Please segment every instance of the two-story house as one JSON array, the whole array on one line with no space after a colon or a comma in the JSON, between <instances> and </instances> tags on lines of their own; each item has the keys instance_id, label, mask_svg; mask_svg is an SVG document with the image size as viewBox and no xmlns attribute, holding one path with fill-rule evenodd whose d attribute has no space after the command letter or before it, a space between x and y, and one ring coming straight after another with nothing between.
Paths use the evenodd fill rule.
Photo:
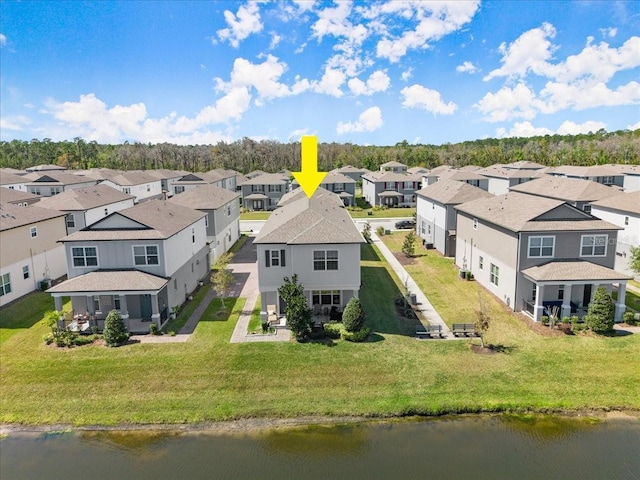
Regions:
<instances>
[{"instance_id":1,"label":"two-story house","mask_svg":"<svg viewBox=\"0 0 640 480\"><path fill-rule=\"evenodd\" d=\"M102 184L86 188L69 190L55 196L43 198L38 206L59 211L65 214L66 230L66 236L92 224L114 212L134 206L135 197L124 193L107 185Z\"/></svg>"},{"instance_id":2,"label":"two-story house","mask_svg":"<svg viewBox=\"0 0 640 480\"><path fill-rule=\"evenodd\" d=\"M50 281L66 275L66 264L64 260L64 248L57 241L66 235L64 213L34 206L19 206L1 201L0 206L0 307L28 293L41 288L47 288Z\"/></svg>"},{"instance_id":3,"label":"two-story house","mask_svg":"<svg viewBox=\"0 0 640 480\"><path fill-rule=\"evenodd\" d=\"M228 251L238 239L240 235L239 216L239 193L212 185L204 185L173 196L169 201L173 203L201 211L207 214L205 218L207 237L211 252L211 261L215 263L218 257Z\"/></svg>"},{"instance_id":4,"label":"two-story house","mask_svg":"<svg viewBox=\"0 0 640 480\"><path fill-rule=\"evenodd\" d=\"M494 195L501 195L508 192L509 188L532 180L540 177L544 175L543 171L539 169L526 169L510 168L496 164L474 172L485 177L488 181L486 190Z\"/></svg>"},{"instance_id":5,"label":"two-story house","mask_svg":"<svg viewBox=\"0 0 640 480\"><path fill-rule=\"evenodd\" d=\"M168 197L172 196L174 193L174 184L184 177L184 176L189 174L189 172L179 170L161 169L153 169L151 170L145 170L145 172L154 177L160 180L161 184L161 192Z\"/></svg>"},{"instance_id":6,"label":"two-story house","mask_svg":"<svg viewBox=\"0 0 640 480\"><path fill-rule=\"evenodd\" d=\"M463 270L470 271L481 285L515 311L524 311L537 321L553 307L558 307L560 316L584 315L597 287L602 285L611 291L616 286L618 290L615 317L619 322L625 309L624 303L628 276L614 270L617 234L620 227L592 216L559 200L535 196L514 192L492 198L480 199L458 205L456 256L455 263Z\"/></svg>"},{"instance_id":7,"label":"two-story house","mask_svg":"<svg viewBox=\"0 0 640 480\"><path fill-rule=\"evenodd\" d=\"M408 166L399 162L395 161L390 161L380 165L380 171L388 172L403 173L407 173Z\"/></svg>"},{"instance_id":8,"label":"two-story house","mask_svg":"<svg viewBox=\"0 0 640 480\"><path fill-rule=\"evenodd\" d=\"M591 213L595 216L618 226L623 229L618 232L617 244L610 246L615 252L615 269L628 275L634 275L634 272L630 269L629 264L631 257L630 247L636 247L640 246L640 190L608 197L593 203Z\"/></svg>"},{"instance_id":9,"label":"two-story house","mask_svg":"<svg viewBox=\"0 0 640 480\"><path fill-rule=\"evenodd\" d=\"M557 176L572 178L578 178L592 181L606 185L611 185L619 187L623 187L624 181L624 174L606 165L580 166L570 165L562 165L548 170L546 174Z\"/></svg>"},{"instance_id":10,"label":"two-story house","mask_svg":"<svg viewBox=\"0 0 640 480\"><path fill-rule=\"evenodd\" d=\"M624 175L622 183L623 189L626 192L640 191L640 165L622 164L606 164L605 167L619 174Z\"/></svg>"},{"instance_id":11,"label":"two-story house","mask_svg":"<svg viewBox=\"0 0 640 480\"><path fill-rule=\"evenodd\" d=\"M360 244L365 242L338 196L319 187L311 198L297 190L289 195L290 201L275 210L262 227L254 242L257 247L259 289L263 307L275 304L278 314L283 315L286 308L277 291L285 278L297 273L299 282L303 284L308 306L344 307L351 298L358 296L361 283L360 266Z\"/></svg>"},{"instance_id":12,"label":"two-story house","mask_svg":"<svg viewBox=\"0 0 640 480\"><path fill-rule=\"evenodd\" d=\"M45 173L36 172L24 175L24 178L27 180L25 184L29 193L44 197L48 197L56 195L68 190L90 187L97 184L97 180L67 172L52 171Z\"/></svg>"},{"instance_id":13,"label":"two-story house","mask_svg":"<svg viewBox=\"0 0 640 480\"><path fill-rule=\"evenodd\" d=\"M422 184L423 188L445 179L463 182L486 191L488 191L488 178L478 174L471 170L465 170L450 168L445 169L440 169L422 174Z\"/></svg>"},{"instance_id":14,"label":"two-story house","mask_svg":"<svg viewBox=\"0 0 640 480\"><path fill-rule=\"evenodd\" d=\"M356 206L355 197L356 181L345 175L333 172L328 172L321 183L320 187L337 194L343 202L345 206ZM291 190L299 188L298 182L294 179L291 183Z\"/></svg>"},{"instance_id":15,"label":"two-story house","mask_svg":"<svg viewBox=\"0 0 640 480\"><path fill-rule=\"evenodd\" d=\"M241 188L242 196L242 204L245 209L250 210L274 210L282 197L289 189L289 175L285 173L267 173L245 180L242 184Z\"/></svg>"},{"instance_id":16,"label":"two-story house","mask_svg":"<svg viewBox=\"0 0 640 480\"><path fill-rule=\"evenodd\" d=\"M10 203L19 206L26 206L38 203L42 198L33 194L28 193L23 190L18 190L7 188L0 188L0 203Z\"/></svg>"},{"instance_id":17,"label":"two-story house","mask_svg":"<svg viewBox=\"0 0 640 480\"><path fill-rule=\"evenodd\" d=\"M26 178L22 175L19 175L12 171L5 169L0 169L0 187L5 187L3 188L27 192L27 187L26 185L30 180Z\"/></svg>"},{"instance_id":18,"label":"two-story house","mask_svg":"<svg viewBox=\"0 0 640 480\"><path fill-rule=\"evenodd\" d=\"M422 174L418 173L411 174L388 171L378 171L363 175L362 193L365 200L372 206L405 207L415 206L416 202L416 191L421 188Z\"/></svg>"},{"instance_id":19,"label":"two-story house","mask_svg":"<svg viewBox=\"0 0 640 480\"><path fill-rule=\"evenodd\" d=\"M101 183L116 189L128 195L134 195L136 204L155 199L159 199L163 197L161 180L155 176L145 171L128 171L123 173L102 181Z\"/></svg>"},{"instance_id":20,"label":"two-story house","mask_svg":"<svg viewBox=\"0 0 640 480\"><path fill-rule=\"evenodd\" d=\"M541 197L551 198L562 200L575 207L588 213L591 211L591 203L621 193L618 187L608 186L588 180L574 178L551 176L544 176L519 185L510 187L510 191L524 193Z\"/></svg>"},{"instance_id":21,"label":"two-story house","mask_svg":"<svg viewBox=\"0 0 640 480\"><path fill-rule=\"evenodd\" d=\"M108 313L115 308L127 323L130 332L149 332L149 321L162 327L173 307L181 305L210 271L210 251L207 241L205 213L162 200L152 200L112 214L94 224L61 239L66 254L67 280L47 290L54 298L56 309L61 309L62 297L70 296L74 312L85 313L100 330Z\"/></svg>"},{"instance_id":22,"label":"two-story house","mask_svg":"<svg viewBox=\"0 0 640 480\"><path fill-rule=\"evenodd\" d=\"M444 256L454 256L456 241L456 216L455 206L473 200L492 197L488 192L464 182L447 179L437 182L417 191L416 224L417 233L427 248L433 247Z\"/></svg>"},{"instance_id":23,"label":"two-story house","mask_svg":"<svg viewBox=\"0 0 640 480\"><path fill-rule=\"evenodd\" d=\"M332 170L328 173L339 173L345 175L353 180L357 183L362 183L362 176L366 174L372 172L368 169L363 167L360 168L349 165L346 165Z\"/></svg>"}]
</instances>

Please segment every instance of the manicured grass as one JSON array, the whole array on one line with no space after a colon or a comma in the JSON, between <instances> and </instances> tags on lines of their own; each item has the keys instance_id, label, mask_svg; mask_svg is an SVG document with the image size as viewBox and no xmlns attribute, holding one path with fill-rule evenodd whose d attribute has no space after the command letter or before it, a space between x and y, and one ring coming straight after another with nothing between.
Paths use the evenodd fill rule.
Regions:
<instances>
[{"instance_id":1,"label":"manicured grass","mask_svg":"<svg viewBox=\"0 0 640 480\"><path fill-rule=\"evenodd\" d=\"M209 290L213 287L211 285L207 280L201 288L200 286L193 296L193 299L185 303L176 318L167 322L163 328L162 331L166 333L172 331L176 333L183 327Z\"/></svg>"},{"instance_id":2,"label":"manicured grass","mask_svg":"<svg viewBox=\"0 0 640 480\"><path fill-rule=\"evenodd\" d=\"M348 211L352 218L384 218L407 217L412 217L415 212L415 208L390 208L386 209L380 209L376 210L372 209L365 209L358 211L348 210ZM370 216L367 211L371 211L372 213Z\"/></svg>"},{"instance_id":3,"label":"manicured grass","mask_svg":"<svg viewBox=\"0 0 640 480\"><path fill-rule=\"evenodd\" d=\"M486 411L519 411L553 409L621 408L640 409L637 387L640 383L640 335L601 338L588 335L548 337L537 334L488 295L492 323L486 341L505 347L507 354L477 355L468 348L471 341L419 340L396 320L392 300L400 294L399 282L373 246L362 245L362 300L372 332L369 342L358 344L335 340L332 347L319 343L228 343L245 299L226 299L230 315L219 315L219 299L211 303L191 339L187 343L133 344L113 349L100 346L61 349L45 346L41 339L48 329L40 319L41 309L11 322L5 310L0 310L0 334L18 324L18 330L0 344L0 422L8 423L93 425L98 424L200 422L261 416L342 415L381 416ZM448 323L459 318L470 320L477 305L477 283L457 280L452 262L430 252L408 268ZM383 237L391 245L400 245L403 233ZM27 304L17 306L17 311L28 308ZM52 307L44 300L42 309Z\"/></svg>"},{"instance_id":4,"label":"manicured grass","mask_svg":"<svg viewBox=\"0 0 640 480\"><path fill-rule=\"evenodd\" d=\"M238 252L246 242L248 237L244 234L241 234L237 241L234 244L229 250L229 253L234 254Z\"/></svg>"},{"instance_id":5,"label":"manicured grass","mask_svg":"<svg viewBox=\"0 0 640 480\"><path fill-rule=\"evenodd\" d=\"M242 212L240 215L240 220L264 220L268 219L271 212L258 211L252 212L254 211L251 211L247 212Z\"/></svg>"},{"instance_id":6,"label":"manicured grass","mask_svg":"<svg viewBox=\"0 0 640 480\"><path fill-rule=\"evenodd\" d=\"M262 297L258 296L256 303L252 311L248 326L248 333L254 332L255 333L262 333L261 318L260 311L261 313L261 298Z\"/></svg>"},{"instance_id":7,"label":"manicured grass","mask_svg":"<svg viewBox=\"0 0 640 480\"><path fill-rule=\"evenodd\" d=\"M625 305L629 308L636 312L640 311L640 295L632 291L627 289L625 296ZM613 299L617 301L617 291L614 291L612 295Z\"/></svg>"}]
</instances>

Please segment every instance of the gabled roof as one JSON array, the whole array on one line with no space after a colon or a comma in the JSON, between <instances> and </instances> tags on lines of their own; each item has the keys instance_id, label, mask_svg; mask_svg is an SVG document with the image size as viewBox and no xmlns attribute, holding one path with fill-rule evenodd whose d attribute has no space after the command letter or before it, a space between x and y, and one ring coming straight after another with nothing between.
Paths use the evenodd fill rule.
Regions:
<instances>
[{"instance_id":1,"label":"gabled roof","mask_svg":"<svg viewBox=\"0 0 640 480\"><path fill-rule=\"evenodd\" d=\"M600 280L605 281L626 280L631 279L631 277L612 269L586 261L580 260L557 260L548 262L544 264L528 268L522 271L525 276L536 282L545 281L549 282L568 281L588 281L588 282Z\"/></svg>"},{"instance_id":2,"label":"gabled roof","mask_svg":"<svg viewBox=\"0 0 640 480\"><path fill-rule=\"evenodd\" d=\"M552 176L539 177L528 182L510 187L511 191L524 193L567 201L576 202L589 202L598 200L619 194L620 190L616 187L611 187L592 181L583 179Z\"/></svg>"},{"instance_id":3,"label":"gabled roof","mask_svg":"<svg viewBox=\"0 0 640 480\"><path fill-rule=\"evenodd\" d=\"M168 279L137 270L97 270L67 280L47 290L47 293L72 293L85 292L89 293L126 291L130 292L159 291L168 283Z\"/></svg>"},{"instance_id":4,"label":"gabled roof","mask_svg":"<svg viewBox=\"0 0 640 480\"><path fill-rule=\"evenodd\" d=\"M10 172L5 171L3 168L0 172L0 185L6 185L25 184L30 182L30 180L20 175Z\"/></svg>"},{"instance_id":5,"label":"gabled roof","mask_svg":"<svg viewBox=\"0 0 640 480\"><path fill-rule=\"evenodd\" d=\"M41 197L37 195L28 193L23 191L7 188L0 188L0 202L5 203L15 203L39 201Z\"/></svg>"},{"instance_id":6,"label":"gabled roof","mask_svg":"<svg viewBox=\"0 0 640 480\"><path fill-rule=\"evenodd\" d=\"M458 180L462 181L473 180L486 180L488 179L484 176L469 170L460 170L452 168L447 169L442 169L435 173L432 171L426 174L423 174L423 178L433 178Z\"/></svg>"},{"instance_id":7,"label":"gabled roof","mask_svg":"<svg viewBox=\"0 0 640 480\"><path fill-rule=\"evenodd\" d=\"M80 170L72 172L74 175L83 176L87 178L93 179L98 181L108 179L121 174L125 172L121 170L117 170L106 168L92 168L87 170Z\"/></svg>"},{"instance_id":8,"label":"gabled roof","mask_svg":"<svg viewBox=\"0 0 640 480\"><path fill-rule=\"evenodd\" d=\"M592 203L592 206L597 208L600 207L607 209L617 210L623 212L631 213L635 215L640 215L640 191L634 191L636 192L623 193L600 200Z\"/></svg>"},{"instance_id":9,"label":"gabled roof","mask_svg":"<svg viewBox=\"0 0 640 480\"><path fill-rule=\"evenodd\" d=\"M68 190L52 197L43 198L40 202L39 206L53 209L61 211L85 211L90 209L128 200L133 200L136 196L125 194L118 190L107 185L96 185L79 189Z\"/></svg>"},{"instance_id":10,"label":"gabled roof","mask_svg":"<svg viewBox=\"0 0 640 480\"><path fill-rule=\"evenodd\" d=\"M571 206L560 200L534 196L516 192L509 193L490 198L477 199L454 207L459 211L482 220L505 228L514 232L543 230L547 231L560 230L619 230L620 228L610 223L595 218Z\"/></svg>"},{"instance_id":11,"label":"gabled roof","mask_svg":"<svg viewBox=\"0 0 640 480\"><path fill-rule=\"evenodd\" d=\"M477 171L475 173L488 177L499 178L536 178L541 176L544 174L537 170L526 170L509 168L505 168L504 165L500 165L496 164Z\"/></svg>"},{"instance_id":12,"label":"gabled roof","mask_svg":"<svg viewBox=\"0 0 640 480\"><path fill-rule=\"evenodd\" d=\"M269 218L261 229L254 242L258 244L321 244L362 243L363 239L348 213L344 208L343 203L337 195L319 187L312 197L308 198L300 188L300 193L291 192L290 201L272 212Z\"/></svg>"},{"instance_id":13,"label":"gabled roof","mask_svg":"<svg viewBox=\"0 0 640 480\"><path fill-rule=\"evenodd\" d=\"M640 165L634 164L607 164L602 166L617 172L618 174L631 175L640 175Z\"/></svg>"},{"instance_id":14,"label":"gabled roof","mask_svg":"<svg viewBox=\"0 0 640 480\"><path fill-rule=\"evenodd\" d=\"M64 216L65 214L54 210L33 206L22 207L9 203L0 203L0 231L8 230ZM2 247L7 249L7 246Z\"/></svg>"},{"instance_id":15,"label":"gabled roof","mask_svg":"<svg viewBox=\"0 0 640 480\"><path fill-rule=\"evenodd\" d=\"M170 237L190 226L206 215L206 213L163 200L154 200L141 203L133 207L115 212L90 226L65 237L62 241L114 240L137 239L165 239Z\"/></svg>"},{"instance_id":16,"label":"gabled roof","mask_svg":"<svg viewBox=\"0 0 640 480\"><path fill-rule=\"evenodd\" d=\"M152 175L146 171L128 171L121 174L112 177L107 180L111 181L111 182L120 186L128 186L139 185L149 183L158 182L160 179Z\"/></svg>"},{"instance_id":17,"label":"gabled roof","mask_svg":"<svg viewBox=\"0 0 640 480\"><path fill-rule=\"evenodd\" d=\"M44 173L38 172L29 173L23 177L27 179L24 183L35 186L48 183L50 184L69 185L84 183L96 183L95 179L73 174L73 173L54 171Z\"/></svg>"},{"instance_id":18,"label":"gabled roof","mask_svg":"<svg viewBox=\"0 0 640 480\"><path fill-rule=\"evenodd\" d=\"M375 183L378 182L401 182L412 181L421 182L422 178L422 174L416 173L411 174L404 172L380 171L374 171L361 176L362 178Z\"/></svg>"},{"instance_id":19,"label":"gabled roof","mask_svg":"<svg viewBox=\"0 0 640 480\"><path fill-rule=\"evenodd\" d=\"M332 171L328 172L324 179L322 180L321 185L324 184L326 185L339 183L346 184L355 184L356 182L355 180L341 173ZM291 183L294 185L299 185L298 181L294 179Z\"/></svg>"},{"instance_id":20,"label":"gabled roof","mask_svg":"<svg viewBox=\"0 0 640 480\"><path fill-rule=\"evenodd\" d=\"M390 161L379 165L382 167L406 167L408 166L404 164L397 161Z\"/></svg>"},{"instance_id":21,"label":"gabled roof","mask_svg":"<svg viewBox=\"0 0 640 480\"><path fill-rule=\"evenodd\" d=\"M165 179L180 178L184 177L185 175L189 174L189 172L182 170L158 169L153 169L144 171L155 178L163 180Z\"/></svg>"},{"instance_id":22,"label":"gabled roof","mask_svg":"<svg viewBox=\"0 0 640 480\"><path fill-rule=\"evenodd\" d=\"M68 169L65 167L53 164L39 164L41 165L37 165L30 167L26 168L27 173L28 172L40 171L63 171Z\"/></svg>"},{"instance_id":23,"label":"gabled roof","mask_svg":"<svg viewBox=\"0 0 640 480\"><path fill-rule=\"evenodd\" d=\"M424 174L428 172L429 171L427 168L419 166L414 166L407 169L408 174L409 173L415 173Z\"/></svg>"},{"instance_id":24,"label":"gabled roof","mask_svg":"<svg viewBox=\"0 0 640 480\"><path fill-rule=\"evenodd\" d=\"M568 165L564 165L553 168L548 171L549 174L558 175L563 175L581 177L612 176L619 176L624 174L606 165L580 166Z\"/></svg>"},{"instance_id":25,"label":"gabled roof","mask_svg":"<svg viewBox=\"0 0 640 480\"><path fill-rule=\"evenodd\" d=\"M331 172L340 173L354 173L363 174L371 171L363 167L355 167L350 165L346 165L332 170Z\"/></svg>"},{"instance_id":26,"label":"gabled roof","mask_svg":"<svg viewBox=\"0 0 640 480\"><path fill-rule=\"evenodd\" d=\"M241 196L237 193L211 184L208 184L187 190L182 193L173 196L168 201L172 203L199 210L214 210L222 207L230 202L234 201Z\"/></svg>"},{"instance_id":27,"label":"gabled roof","mask_svg":"<svg viewBox=\"0 0 640 480\"><path fill-rule=\"evenodd\" d=\"M207 172L203 172L189 173L185 175L179 180L175 183L186 184L211 184L223 180L225 177L218 173L214 171Z\"/></svg>"},{"instance_id":28,"label":"gabled roof","mask_svg":"<svg viewBox=\"0 0 640 480\"><path fill-rule=\"evenodd\" d=\"M216 168L218 169L213 169L208 172L209 173L214 173L220 176L220 178L230 178L236 176L237 176L237 172L233 170L231 170L220 168Z\"/></svg>"},{"instance_id":29,"label":"gabled roof","mask_svg":"<svg viewBox=\"0 0 640 480\"><path fill-rule=\"evenodd\" d=\"M454 205L463 203L481 198L488 198L493 197L493 195L479 188L464 182L448 179L444 179L417 191L417 195L426 199L433 200L444 205Z\"/></svg>"},{"instance_id":30,"label":"gabled roof","mask_svg":"<svg viewBox=\"0 0 640 480\"><path fill-rule=\"evenodd\" d=\"M265 173L249 179L243 182L243 185L267 185L282 184L286 184L289 178L289 175L281 173Z\"/></svg>"},{"instance_id":31,"label":"gabled roof","mask_svg":"<svg viewBox=\"0 0 640 480\"><path fill-rule=\"evenodd\" d=\"M535 162L523 160L514 162L502 165L506 168L513 169L537 170L545 168L545 166Z\"/></svg>"}]
</instances>

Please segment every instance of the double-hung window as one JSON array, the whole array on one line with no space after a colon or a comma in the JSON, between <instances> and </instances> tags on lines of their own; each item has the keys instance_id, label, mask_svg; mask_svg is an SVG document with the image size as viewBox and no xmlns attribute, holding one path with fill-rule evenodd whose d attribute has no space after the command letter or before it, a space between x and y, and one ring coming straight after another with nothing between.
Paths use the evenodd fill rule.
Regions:
<instances>
[{"instance_id":1,"label":"double-hung window","mask_svg":"<svg viewBox=\"0 0 640 480\"><path fill-rule=\"evenodd\" d=\"M75 219L74 214L68 214L66 217L66 224L67 228L75 228Z\"/></svg>"},{"instance_id":2,"label":"double-hung window","mask_svg":"<svg viewBox=\"0 0 640 480\"><path fill-rule=\"evenodd\" d=\"M97 247L72 247L72 262L74 267L89 267L98 266Z\"/></svg>"},{"instance_id":3,"label":"double-hung window","mask_svg":"<svg viewBox=\"0 0 640 480\"><path fill-rule=\"evenodd\" d=\"M581 238L581 256L606 256L606 248L608 240L608 235L583 235Z\"/></svg>"},{"instance_id":4,"label":"double-hung window","mask_svg":"<svg viewBox=\"0 0 640 480\"><path fill-rule=\"evenodd\" d=\"M315 271L322 270L338 270L338 250L320 250L313 252L313 267Z\"/></svg>"},{"instance_id":5,"label":"double-hung window","mask_svg":"<svg viewBox=\"0 0 640 480\"><path fill-rule=\"evenodd\" d=\"M158 246L156 245L138 245L134 246L133 245L134 263L137 266L154 265L159 265Z\"/></svg>"},{"instance_id":6,"label":"double-hung window","mask_svg":"<svg viewBox=\"0 0 640 480\"><path fill-rule=\"evenodd\" d=\"M265 267L282 267L286 266L285 253L285 249L277 250L265 250Z\"/></svg>"},{"instance_id":7,"label":"double-hung window","mask_svg":"<svg viewBox=\"0 0 640 480\"><path fill-rule=\"evenodd\" d=\"M528 246L528 257L531 258L553 257L554 253L555 236L533 236L529 237Z\"/></svg>"},{"instance_id":8,"label":"double-hung window","mask_svg":"<svg viewBox=\"0 0 640 480\"><path fill-rule=\"evenodd\" d=\"M37 227L35 226L31 227L30 228L30 237L32 238L36 238L38 236Z\"/></svg>"},{"instance_id":9,"label":"double-hung window","mask_svg":"<svg viewBox=\"0 0 640 480\"><path fill-rule=\"evenodd\" d=\"M499 268L497 265L491 264L490 267L490 282L495 285L498 286L499 282Z\"/></svg>"},{"instance_id":10,"label":"double-hung window","mask_svg":"<svg viewBox=\"0 0 640 480\"><path fill-rule=\"evenodd\" d=\"M0 296L11 293L11 282L10 275L11 274L7 273L1 276L0 277Z\"/></svg>"},{"instance_id":11,"label":"double-hung window","mask_svg":"<svg viewBox=\"0 0 640 480\"><path fill-rule=\"evenodd\" d=\"M30 270L28 265L26 265L22 267L23 275L23 279L28 279L30 276Z\"/></svg>"}]
</instances>

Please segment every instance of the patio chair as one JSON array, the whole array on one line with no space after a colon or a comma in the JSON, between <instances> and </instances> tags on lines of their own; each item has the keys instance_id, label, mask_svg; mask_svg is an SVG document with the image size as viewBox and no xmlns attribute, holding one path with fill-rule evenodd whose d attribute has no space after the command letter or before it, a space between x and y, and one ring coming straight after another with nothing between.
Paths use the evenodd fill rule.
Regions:
<instances>
[{"instance_id":1,"label":"patio chair","mask_svg":"<svg viewBox=\"0 0 640 480\"><path fill-rule=\"evenodd\" d=\"M313 307L313 315L320 315L321 311L321 305L319 304L314 304Z\"/></svg>"}]
</instances>

